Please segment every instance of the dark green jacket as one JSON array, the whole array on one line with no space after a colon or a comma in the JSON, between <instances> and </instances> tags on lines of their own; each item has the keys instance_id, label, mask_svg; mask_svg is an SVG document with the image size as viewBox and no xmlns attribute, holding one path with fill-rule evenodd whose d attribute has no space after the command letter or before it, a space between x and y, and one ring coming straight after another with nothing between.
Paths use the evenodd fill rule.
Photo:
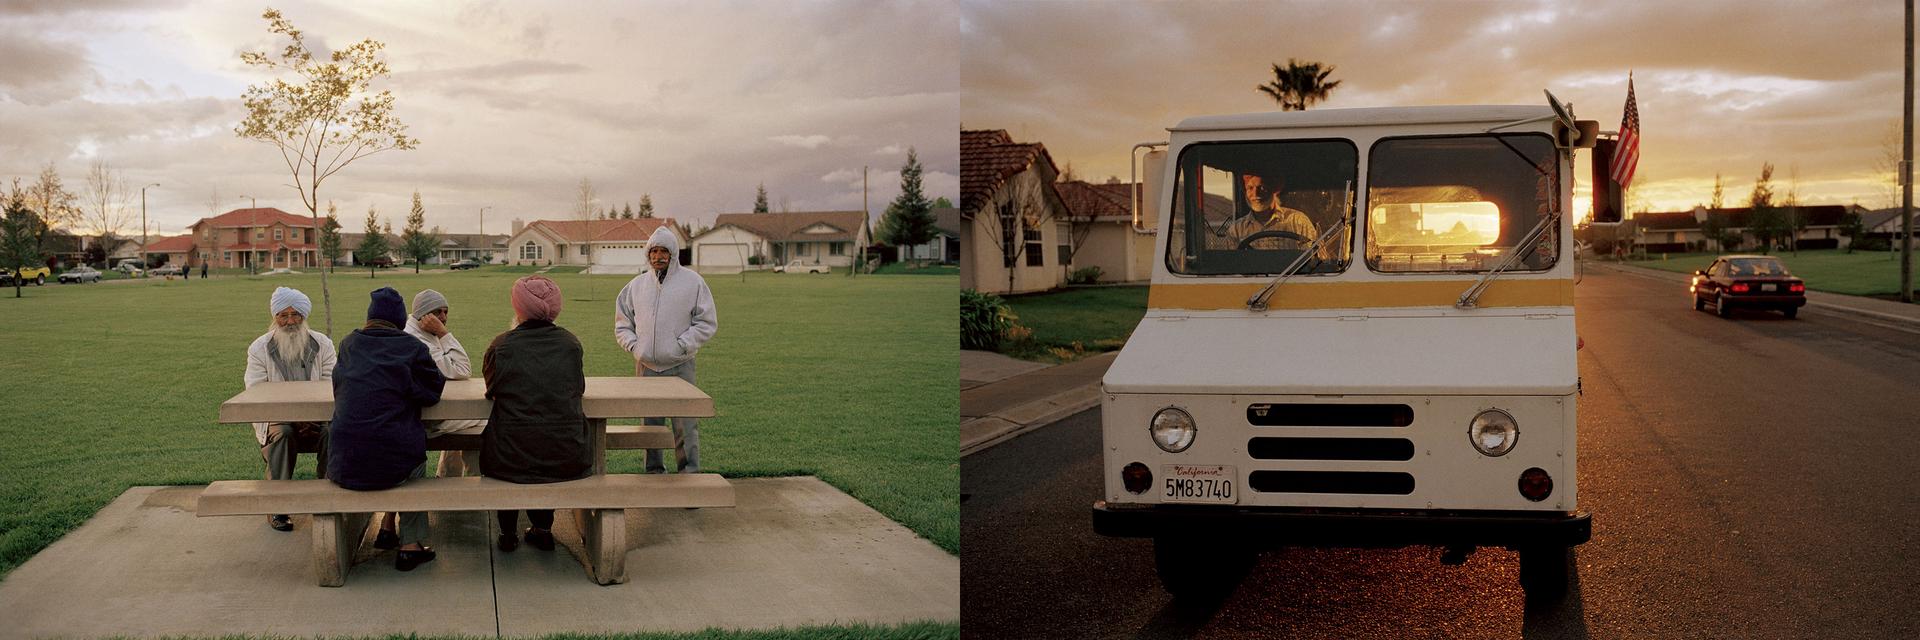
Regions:
<instances>
[{"instance_id":1,"label":"dark green jacket","mask_svg":"<svg viewBox=\"0 0 1920 640\"><path fill-rule=\"evenodd\" d=\"M584 384L582 345L574 335L551 322L532 320L496 337L483 356L483 374L492 408L483 436L480 467L485 476L517 483L547 483L578 479L590 475L594 460L591 440L582 408Z\"/></svg>"}]
</instances>

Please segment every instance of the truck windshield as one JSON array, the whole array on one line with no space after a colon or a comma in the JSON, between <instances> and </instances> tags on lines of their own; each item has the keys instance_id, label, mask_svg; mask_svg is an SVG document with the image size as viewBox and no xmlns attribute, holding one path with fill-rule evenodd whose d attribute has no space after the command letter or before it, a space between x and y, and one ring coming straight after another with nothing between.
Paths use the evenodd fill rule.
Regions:
<instances>
[{"instance_id":1,"label":"truck windshield","mask_svg":"<svg viewBox=\"0 0 1920 640\"><path fill-rule=\"evenodd\" d=\"M1357 178L1357 148L1346 140L1300 140L1195 144L1185 147L1180 154L1167 256L1170 272L1191 275L1248 275L1277 274L1287 268L1316 237L1349 213L1346 203ZM1297 274L1342 273L1351 258L1351 226L1326 241Z\"/></svg>"},{"instance_id":2,"label":"truck windshield","mask_svg":"<svg viewBox=\"0 0 1920 640\"><path fill-rule=\"evenodd\" d=\"M1370 153L1364 257L1369 267L1379 272L1479 272L1494 269L1558 202L1558 157L1550 138L1536 134L1514 134L1388 139L1376 143ZM1523 271L1548 269L1556 263L1559 238L1558 229L1552 229L1511 269Z\"/></svg>"}]
</instances>

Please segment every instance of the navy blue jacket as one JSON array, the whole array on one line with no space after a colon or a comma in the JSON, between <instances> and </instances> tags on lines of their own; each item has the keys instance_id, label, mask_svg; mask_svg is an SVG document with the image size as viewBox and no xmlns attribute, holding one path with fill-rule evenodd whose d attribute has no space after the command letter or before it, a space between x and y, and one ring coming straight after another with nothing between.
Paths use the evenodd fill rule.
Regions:
<instances>
[{"instance_id":1,"label":"navy blue jacket","mask_svg":"<svg viewBox=\"0 0 1920 640\"><path fill-rule=\"evenodd\" d=\"M446 381L423 343L400 329L377 326L356 330L340 342L333 378L335 409L329 435L328 478L340 486L356 490L384 489L402 484L426 459L426 430L420 418L420 408L438 403Z\"/></svg>"}]
</instances>

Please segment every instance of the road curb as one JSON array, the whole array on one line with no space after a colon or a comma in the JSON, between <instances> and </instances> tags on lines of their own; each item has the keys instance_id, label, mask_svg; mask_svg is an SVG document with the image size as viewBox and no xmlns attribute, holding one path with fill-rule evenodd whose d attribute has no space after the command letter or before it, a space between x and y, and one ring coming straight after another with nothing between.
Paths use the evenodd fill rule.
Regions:
<instances>
[{"instance_id":1,"label":"road curb","mask_svg":"<svg viewBox=\"0 0 1920 640\"><path fill-rule=\"evenodd\" d=\"M966 420L961 423L961 458L980 452L1026 433L1039 429L1083 411L1098 406L1100 398L1100 384L1092 383L1024 404L990 415Z\"/></svg>"},{"instance_id":2,"label":"road curb","mask_svg":"<svg viewBox=\"0 0 1920 640\"><path fill-rule=\"evenodd\" d=\"M1908 317L1815 300L1810 297L1807 302L1808 306L1816 307L1827 311L1870 318L1883 322L1895 323L1910 330L1920 328L1920 319ZM1616 272L1648 279L1670 282L1685 283L1690 281L1689 277L1683 274L1618 264L1599 263L1594 265ZM1815 292L1824 295L1849 295L1827 292Z\"/></svg>"}]
</instances>

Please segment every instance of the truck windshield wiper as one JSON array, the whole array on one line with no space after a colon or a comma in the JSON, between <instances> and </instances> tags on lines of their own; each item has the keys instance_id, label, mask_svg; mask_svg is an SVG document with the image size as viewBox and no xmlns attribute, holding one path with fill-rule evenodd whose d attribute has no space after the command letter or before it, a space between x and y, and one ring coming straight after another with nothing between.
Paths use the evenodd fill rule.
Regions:
<instances>
[{"instance_id":1,"label":"truck windshield wiper","mask_svg":"<svg viewBox=\"0 0 1920 640\"><path fill-rule=\"evenodd\" d=\"M1496 267L1488 272L1472 286L1460 295L1454 306L1463 309L1474 308L1479 298L1496 277L1519 262L1521 257L1532 251L1550 228L1556 228L1560 211L1550 211L1528 233L1514 250L1504 257Z\"/></svg>"},{"instance_id":2,"label":"truck windshield wiper","mask_svg":"<svg viewBox=\"0 0 1920 640\"><path fill-rule=\"evenodd\" d=\"M1310 258L1314 260L1317 269L1320 261L1317 256L1318 249L1348 225L1353 213L1353 204L1352 181L1347 181L1343 198L1344 210L1340 219L1308 244L1295 259L1261 290L1248 299L1247 304L1249 311L1263 312L1268 309L1268 301L1277 286L1300 270Z\"/></svg>"}]
</instances>

